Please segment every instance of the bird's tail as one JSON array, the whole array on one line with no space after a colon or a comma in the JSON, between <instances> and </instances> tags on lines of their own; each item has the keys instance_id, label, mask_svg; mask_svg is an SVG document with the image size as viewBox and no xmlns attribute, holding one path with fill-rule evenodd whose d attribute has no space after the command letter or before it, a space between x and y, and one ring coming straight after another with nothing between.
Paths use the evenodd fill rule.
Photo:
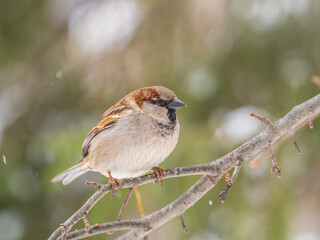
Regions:
<instances>
[{"instance_id":1,"label":"bird's tail","mask_svg":"<svg viewBox=\"0 0 320 240\"><path fill-rule=\"evenodd\" d=\"M79 163L63 172L58 175L51 180L51 182L57 182L62 181L62 185L66 185L70 183L74 180L88 171L85 168L83 160L82 159Z\"/></svg>"}]
</instances>

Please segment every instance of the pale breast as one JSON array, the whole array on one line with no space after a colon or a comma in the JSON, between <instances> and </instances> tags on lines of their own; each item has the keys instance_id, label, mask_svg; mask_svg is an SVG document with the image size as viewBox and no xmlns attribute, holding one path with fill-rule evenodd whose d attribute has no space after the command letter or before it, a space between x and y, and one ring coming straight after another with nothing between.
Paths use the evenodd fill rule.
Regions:
<instances>
[{"instance_id":1,"label":"pale breast","mask_svg":"<svg viewBox=\"0 0 320 240\"><path fill-rule=\"evenodd\" d=\"M89 169L100 172L102 174L107 176L109 170L114 178L124 178L135 177L143 174L164 161L174 149L178 141L179 133L179 123L177 119L174 124L164 121L158 122L151 118L142 114L138 114L134 117L122 118L115 126L107 130L100 132L91 142L88 156L85 159L86 164Z\"/></svg>"}]
</instances>

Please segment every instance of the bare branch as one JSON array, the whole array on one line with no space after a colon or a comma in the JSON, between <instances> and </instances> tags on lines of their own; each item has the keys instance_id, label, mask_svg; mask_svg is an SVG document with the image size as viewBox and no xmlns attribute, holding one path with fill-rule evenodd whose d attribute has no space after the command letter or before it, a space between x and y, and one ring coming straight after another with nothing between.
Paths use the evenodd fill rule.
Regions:
<instances>
[{"instance_id":1,"label":"bare branch","mask_svg":"<svg viewBox=\"0 0 320 240\"><path fill-rule=\"evenodd\" d=\"M186 192L174 201L161 209L152 213L141 219L137 220L118 221L99 225L99 231L92 227L89 228L89 236L100 233L109 231L113 229L117 230L132 229L127 233L123 235L118 239L140 239L147 235L152 231L159 227L173 218L181 215L219 182L225 173L235 167L239 164L238 157L240 153L243 161L247 161L257 154L270 147L283 136L298 128L302 125L308 124L310 118L314 119L320 112L320 94L311 99L295 107L284 117L273 123L273 127L276 131L265 130L250 140L228 154L212 162L205 164L183 167L165 170L165 174L164 179L168 178L192 175L204 175ZM102 187L90 197L85 204L51 235L49 239L62 239L65 232L68 232L77 222L83 218L85 212L89 212L96 203L105 195L112 190L111 184L102 185ZM136 187L154 181L157 176L153 173L141 177L123 180L122 183L122 188ZM67 239L81 238L85 237L84 229L67 234ZM310 115L310 109L314 110Z\"/></svg>"},{"instance_id":2,"label":"bare branch","mask_svg":"<svg viewBox=\"0 0 320 240\"><path fill-rule=\"evenodd\" d=\"M89 230L89 236L91 236L103 233L108 233L111 231L127 230L138 229L147 229L146 226L147 226L143 221L139 220L125 220L123 221L118 221L101 224L94 224L96 225L90 227ZM82 230L76 230L72 232L67 234L66 237L68 239L77 239L86 237L85 234L85 229L80 229Z\"/></svg>"}]
</instances>

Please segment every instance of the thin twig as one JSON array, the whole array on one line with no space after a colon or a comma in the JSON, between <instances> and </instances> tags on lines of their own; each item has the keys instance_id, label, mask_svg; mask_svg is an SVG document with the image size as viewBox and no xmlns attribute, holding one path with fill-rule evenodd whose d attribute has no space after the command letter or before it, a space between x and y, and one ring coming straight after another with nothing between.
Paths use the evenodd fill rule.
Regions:
<instances>
[{"instance_id":1,"label":"thin twig","mask_svg":"<svg viewBox=\"0 0 320 240\"><path fill-rule=\"evenodd\" d=\"M271 129L273 133L277 133L276 129L277 131L277 129L275 124L273 123L268 119L267 118L255 113L251 112L250 111L248 115L253 117L260 121L261 122L265 124L270 128L268 129Z\"/></svg>"},{"instance_id":2,"label":"thin twig","mask_svg":"<svg viewBox=\"0 0 320 240\"><path fill-rule=\"evenodd\" d=\"M185 222L182 215L179 215L180 222L185 233L188 233L187 226L186 228Z\"/></svg>"},{"instance_id":3,"label":"thin twig","mask_svg":"<svg viewBox=\"0 0 320 240\"><path fill-rule=\"evenodd\" d=\"M276 169L277 175L278 176L276 177L281 178L281 169L278 164L275 157L273 149L270 146L269 150L272 162L272 167L271 172L273 173Z\"/></svg>"},{"instance_id":4,"label":"thin twig","mask_svg":"<svg viewBox=\"0 0 320 240\"><path fill-rule=\"evenodd\" d=\"M230 179L229 178L229 183L227 180L227 184L225 188L220 192L219 196L221 199L221 203L225 203L226 197L230 190L232 186L235 181L235 180L239 174L241 167L243 163L243 161L240 161L236 167L235 167L232 175Z\"/></svg>"},{"instance_id":5,"label":"thin twig","mask_svg":"<svg viewBox=\"0 0 320 240\"><path fill-rule=\"evenodd\" d=\"M248 115L253 117L260 121L261 122L267 125L272 125L272 122L266 118L258 114L251 112L250 111Z\"/></svg>"},{"instance_id":6,"label":"thin twig","mask_svg":"<svg viewBox=\"0 0 320 240\"><path fill-rule=\"evenodd\" d=\"M239 163L237 157L240 152L244 161L248 160L265 149L271 146L283 136L287 134L294 129L303 124L308 124L310 117L314 118L319 115L320 109L320 94L311 99L295 107L284 117L273 123L277 130L277 135L267 130L264 131L228 154L210 163L185 167L170 169L165 171L166 174L164 178L168 178L192 175L204 175L186 192L177 199L171 203L159 210L150 214L144 218L139 220L139 223L143 223L144 229L134 229L123 235L118 239L137 239L142 238L171 219L180 215L198 201L204 194L212 189L223 176L225 172L230 170L235 167ZM57 239L61 239L64 233L64 228L68 231L82 218L84 212L90 211L95 204L105 195L112 190L111 185L107 184L102 186L102 188L92 195L83 206L66 221L62 224L65 227L60 227L50 236L49 240ZM122 188L135 187L154 181L157 175L153 173L137 178L122 180ZM77 234L77 239L85 237L84 230L82 234ZM127 222L132 224L137 222L137 220L131 220ZM309 114L310 107L314 109L313 114ZM104 232L110 231L110 228L99 231ZM114 230L118 230L115 226ZM124 221L119 221L118 224Z\"/></svg>"},{"instance_id":7,"label":"thin twig","mask_svg":"<svg viewBox=\"0 0 320 240\"><path fill-rule=\"evenodd\" d=\"M281 145L289 138L293 135L294 135L299 131L305 126L305 122L302 123L290 131L276 142L272 145L273 150L276 150ZM249 167L253 168L260 164L261 161L265 159L270 155L268 149L265 149L250 161L249 166Z\"/></svg>"},{"instance_id":8,"label":"thin twig","mask_svg":"<svg viewBox=\"0 0 320 240\"><path fill-rule=\"evenodd\" d=\"M120 221L121 219L122 214L128 202L128 201L130 198L132 194L133 190L132 186L131 189L130 187L126 198L124 202L118 215L117 220Z\"/></svg>"},{"instance_id":9,"label":"thin twig","mask_svg":"<svg viewBox=\"0 0 320 240\"><path fill-rule=\"evenodd\" d=\"M235 181L235 180L239 174L240 172L241 167L243 163L240 163L240 165L236 166L232 175L231 179L231 183L232 185Z\"/></svg>"},{"instance_id":10,"label":"thin twig","mask_svg":"<svg viewBox=\"0 0 320 240\"><path fill-rule=\"evenodd\" d=\"M291 134L291 139L294 146L298 154L301 154L301 151L298 144L294 133L292 136Z\"/></svg>"}]
</instances>

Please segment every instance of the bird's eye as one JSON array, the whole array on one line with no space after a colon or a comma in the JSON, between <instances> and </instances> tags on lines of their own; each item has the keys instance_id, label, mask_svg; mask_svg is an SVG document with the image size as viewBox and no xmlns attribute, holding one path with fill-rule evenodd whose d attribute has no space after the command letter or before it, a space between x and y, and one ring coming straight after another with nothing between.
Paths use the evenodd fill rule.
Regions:
<instances>
[{"instance_id":1,"label":"bird's eye","mask_svg":"<svg viewBox=\"0 0 320 240\"><path fill-rule=\"evenodd\" d=\"M153 99L152 103L158 105L158 106L162 106L163 107L167 105L167 103L163 100L159 98L158 98L154 100Z\"/></svg>"}]
</instances>

